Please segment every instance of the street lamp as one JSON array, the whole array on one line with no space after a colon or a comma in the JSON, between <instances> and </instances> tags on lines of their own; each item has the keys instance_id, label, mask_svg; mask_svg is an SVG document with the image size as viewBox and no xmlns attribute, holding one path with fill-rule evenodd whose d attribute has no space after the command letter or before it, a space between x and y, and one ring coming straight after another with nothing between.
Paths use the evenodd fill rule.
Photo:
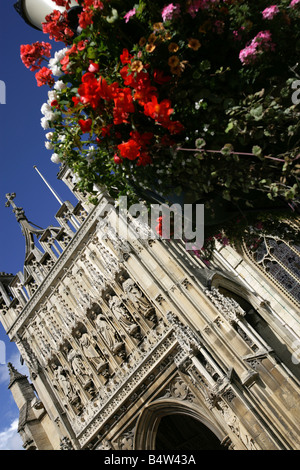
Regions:
<instances>
[{"instance_id":1,"label":"street lamp","mask_svg":"<svg viewBox=\"0 0 300 470\"><path fill-rule=\"evenodd\" d=\"M42 30L42 25L45 21L45 17L50 14L55 10L63 12L65 11L65 7L57 6L53 0L18 0L14 6L16 10L27 24L36 29ZM71 8L68 11L69 21L76 24L77 16L82 10L82 9L75 0L71 0L70 5Z\"/></svg>"}]
</instances>

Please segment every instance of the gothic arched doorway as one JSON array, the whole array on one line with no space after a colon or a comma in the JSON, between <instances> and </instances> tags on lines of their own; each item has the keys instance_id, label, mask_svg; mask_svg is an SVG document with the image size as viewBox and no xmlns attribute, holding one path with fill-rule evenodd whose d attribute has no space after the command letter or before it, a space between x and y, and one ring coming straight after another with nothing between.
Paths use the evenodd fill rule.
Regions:
<instances>
[{"instance_id":1,"label":"gothic arched doorway","mask_svg":"<svg viewBox=\"0 0 300 470\"><path fill-rule=\"evenodd\" d=\"M155 450L225 450L223 446L221 446L220 441L214 433L205 425L198 420L190 416L183 414L178 413L164 416L160 421L157 432L155 443Z\"/></svg>"},{"instance_id":2,"label":"gothic arched doorway","mask_svg":"<svg viewBox=\"0 0 300 470\"><path fill-rule=\"evenodd\" d=\"M142 412L137 422L135 431L134 446L134 450L226 450L226 447L221 445L221 441L226 437L223 430L220 429L217 423L210 419L203 413L201 408L193 404L168 398L167 400L158 400L146 406Z\"/></svg>"}]
</instances>

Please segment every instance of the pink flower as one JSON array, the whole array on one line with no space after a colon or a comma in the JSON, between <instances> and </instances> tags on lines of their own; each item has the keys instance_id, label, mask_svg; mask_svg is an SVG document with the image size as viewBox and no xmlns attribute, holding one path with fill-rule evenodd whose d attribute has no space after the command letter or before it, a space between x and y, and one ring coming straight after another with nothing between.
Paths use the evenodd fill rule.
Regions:
<instances>
[{"instance_id":1,"label":"pink flower","mask_svg":"<svg viewBox=\"0 0 300 470\"><path fill-rule=\"evenodd\" d=\"M299 2L300 4L300 0L292 0L289 6L291 8L293 8L297 6L298 4Z\"/></svg>"},{"instance_id":2,"label":"pink flower","mask_svg":"<svg viewBox=\"0 0 300 470\"><path fill-rule=\"evenodd\" d=\"M95 73L99 71L99 64L93 63L95 62L90 62L90 64L88 68L88 71L92 73Z\"/></svg>"},{"instance_id":3,"label":"pink flower","mask_svg":"<svg viewBox=\"0 0 300 470\"><path fill-rule=\"evenodd\" d=\"M242 63L247 65L254 62L259 55L263 53L263 51L269 50L274 51L275 49L275 45L272 41L272 37L270 31L266 30L267 31L260 31L257 35L244 49L240 51L239 57Z\"/></svg>"},{"instance_id":4,"label":"pink flower","mask_svg":"<svg viewBox=\"0 0 300 470\"><path fill-rule=\"evenodd\" d=\"M125 14L124 18L126 23L128 23L128 22L132 16L134 16L136 13L136 9L134 8L132 9Z\"/></svg>"},{"instance_id":5,"label":"pink flower","mask_svg":"<svg viewBox=\"0 0 300 470\"><path fill-rule=\"evenodd\" d=\"M164 7L161 13L164 22L167 21L172 20L172 19L175 13L176 14L178 15L180 12L180 6L181 5L177 4L170 3L170 4Z\"/></svg>"},{"instance_id":6,"label":"pink flower","mask_svg":"<svg viewBox=\"0 0 300 470\"><path fill-rule=\"evenodd\" d=\"M189 5L188 8L188 13L194 18L196 15L199 9L203 10L207 10L208 9L214 4L218 4L219 2L219 0L192 0Z\"/></svg>"},{"instance_id":7,"label":"pink flower","mask_svg":"<svg viewBox=\"0 0 300 470\"><path fill-rule=\"evenodd\" d=\"M267 8L262 12L263 18L263 19L267 19L270 20L274 18L280 11L277 5L273 5Z\"/></svg>"}]
</instances>

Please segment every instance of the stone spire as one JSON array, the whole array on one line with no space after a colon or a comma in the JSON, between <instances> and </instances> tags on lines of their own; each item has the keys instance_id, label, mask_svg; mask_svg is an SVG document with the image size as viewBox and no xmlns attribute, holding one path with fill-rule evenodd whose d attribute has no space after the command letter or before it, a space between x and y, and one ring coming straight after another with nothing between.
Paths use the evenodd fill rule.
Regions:
<instances>
[{"instance_id":1,"label":"stone spire","mask_svg":"<svg viewBox=\"0 0 300 470\"><path fill-rule=\"evenodd\" d=\"M10 389L15 382L18 381L26 379L27 381L27 377L19 372L17 370L10 362L7 364L9 372L10 380L8 387Z\"/></svg>"},{"instance_id":2,"label":"stone spire","mask_svg":"<svg viewBox=\"0 0 300 470\"><path fill-rule=\"evenodd\" d=\"M42 235L45 230L40 227L34 226L29 222L22 207L17 207L14 201L16 194L14 193L7 193L6 196L7 201L5 205L7 207L12 207L17 220L21 227L23 235L24 234L26 242L26 249L25 260L31 251L37 250L39 251L35 245L34 239L34 235L38 237Z\"/></svg>"}]
</instances>

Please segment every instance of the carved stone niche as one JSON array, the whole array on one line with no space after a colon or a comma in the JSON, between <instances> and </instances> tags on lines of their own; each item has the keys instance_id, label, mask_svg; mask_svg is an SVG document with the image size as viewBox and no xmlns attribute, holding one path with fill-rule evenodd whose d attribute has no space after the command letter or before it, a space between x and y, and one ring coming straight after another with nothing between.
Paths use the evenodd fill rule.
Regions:
<instances>
[{"instance_id":1,"label":"carved stone niche","mask_svg":"<svg viewBox=\"0 0 300 470\"><path fill-rule=\"evenodd\" d=\"M95 304L94 308L89 312L89 318L93 325L95 329L101 338L106 347L106 349L110 351L112 355L119 357L123 360L127 360L127 357L125 349L125 345L120 336L104 313L99 305Z\"/></svg>"},{"instance_id":2,"label":"carved stone niche","mask_svg":"<svg viewBox=\"0 0 300 470\"><path fill-rule=\"evenodd\" d=\"M126 331L128 335L132 337L138 341L141 341L142 337L141 336L140 327L133 318L118 295L114 292L107 292L105 298L106 301L113 315L116 319L122 328Z\"/></svg>"},{"instance_id":3,"label":"carved stone niche","mask_svg":"<svg viewBox=\"0 0 300 470\"><path fill-rule=\"evenodd\" d=\"M82 351L78 349L74 349L69 343L65 343L62 348L66 360L69 364L72 372L75 376L77 381L82 387L86 391L93 397L96 393L95 386L93 380L93 375L92 371L90 367L86 365Z\"/></svg>"},{"instance_id":4,"label":"carved stone niche","mask_svg":"<svg viewBox=\"0 0 300 470\"><path fill-rule=\"evenodd\" d=\"M74 386L71 381L69 370L63 367L59 361L55 359L50 365L50 369L53 375L53 387L57 392L62 402L63 406L67 408L69 404L77 415L78 415L82 412L83 406L78 392Z\"/></svg>"},{"instance_id":5,"label":"carved stone niche","mask_svg":"<svg viewBox=\"0 0 300 470\"><path fill-rule=\"evenodd\" d=\"M128 300L141 315L146 319L150 321L154 324L157 324L157 318L156 311L154 307L134 281L130 278L121 277L120 281L122 282L122 287L125 294Z\"/></svg>"},{"instance_id":6,"label":"carved stone niche","mask_svg":"<svg viewBox=\"0 0 300 470\"><path fill-rule=\"evenodd\" d=\"M83 324L79 324L77 328L73 331L73 335L75 339L78 343L83 357L87 362L91 368L95 370L97 374L101 374L105 379L107 381L109 377L109 365L96 340L87 330Z\"/></svg>"}]
</instances>

